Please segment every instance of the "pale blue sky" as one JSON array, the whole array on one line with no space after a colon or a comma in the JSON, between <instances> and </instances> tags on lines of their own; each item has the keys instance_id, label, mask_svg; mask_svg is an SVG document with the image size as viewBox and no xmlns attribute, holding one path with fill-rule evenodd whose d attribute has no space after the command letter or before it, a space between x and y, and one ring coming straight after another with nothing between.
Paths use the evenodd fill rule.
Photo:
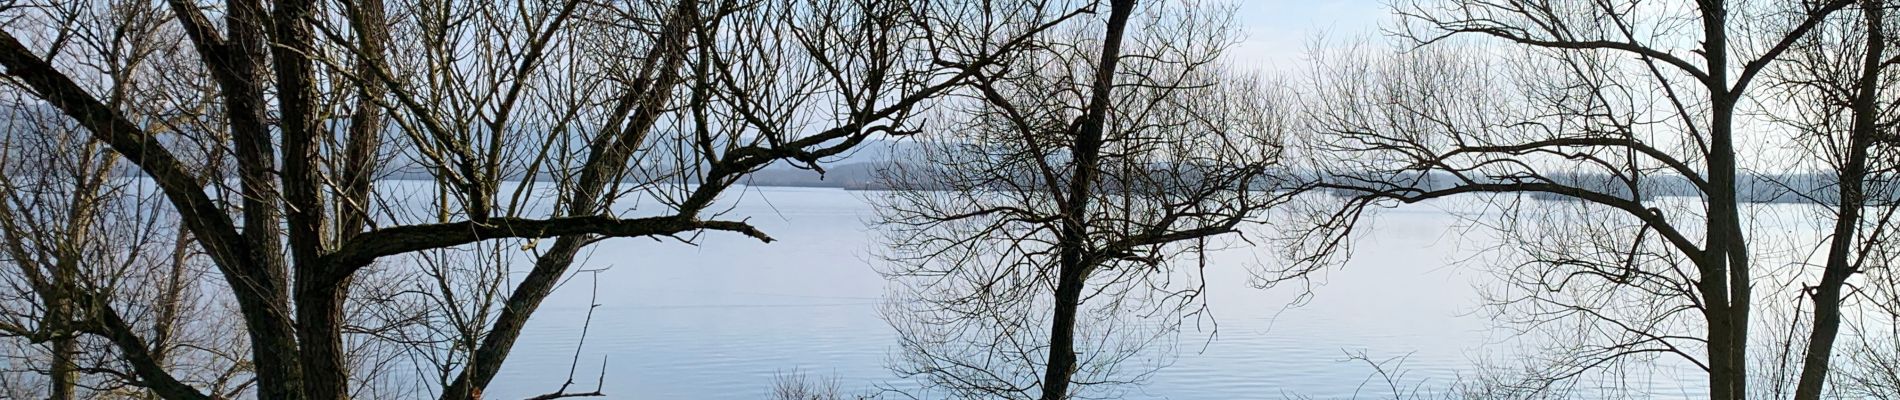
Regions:
<instances>
[{"instance_id":1,"label":"pale blue sky","mask_svg":"<svg viewBox=\"0 0 1900 400\"><path fill-rule=\"evenodd\" d=\"M1346 38L1376 33L1379 24L1389 20L1389 8L1385 0L1236 0L1239 21L1246 29L1244 41L1234 50L1233 59L1238 62L1255 63L1262 70L1283 70L1296 67L1303 58L1309 44L1315 36L1323 32L1330 38Z\"/></svg>"}]
</instances>

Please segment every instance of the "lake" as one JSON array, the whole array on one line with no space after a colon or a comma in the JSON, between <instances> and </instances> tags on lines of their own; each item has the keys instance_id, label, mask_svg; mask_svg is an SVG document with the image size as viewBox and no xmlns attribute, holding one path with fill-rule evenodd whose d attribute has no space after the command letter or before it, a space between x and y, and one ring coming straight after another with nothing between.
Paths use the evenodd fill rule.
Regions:
<instances>
[{"instance_id":1,"label":"lake","mask_svg":"<svg viewBox=\"0 0 1900 400\"><path fill-rule=\"evenodd\" d=\"M586 268L611 268L598 275L598 304L579 363L576 388L591 389L605 359L605 393L616 399L755 399L767 397L776 376L794 373L837 382L846 392L870 392L879 387L908 387L885 368L896 348L895 333L878 314L888 284L877 270L877 234L869 229L871 193L838 189L746 188L726 218L745 218L781 241L765 244L734 234L706 234L697 246L646 239L617 239L593 246ZM1404 356L1402 384L1430 390L1452 383L1477 360L1500 357L1507 341L1478 310L1480 273L1451 265L1484 243L1464 243L1454 215L1426 207L1386 211L1360 243L1351 264L1318 276L1310 300L1291 308L1299 288L1256 289L1248 285L1250 268L1267 256L1249 248L1216 253L1208 273L1208 299L1218 330L1208 323L1188 322L1174 361L1142 385L1127 388L1127 399L1391 398L1390 390L1367 363L1348 360L1349 351L1380 360ZM590 295L588 275L581 275L556 292L535 317L486 398L515 399L553 391L566 379ZM1664 373L1641 384L1653 399L1701 396L1702 390Z\"/></svg>"}]
</instances>

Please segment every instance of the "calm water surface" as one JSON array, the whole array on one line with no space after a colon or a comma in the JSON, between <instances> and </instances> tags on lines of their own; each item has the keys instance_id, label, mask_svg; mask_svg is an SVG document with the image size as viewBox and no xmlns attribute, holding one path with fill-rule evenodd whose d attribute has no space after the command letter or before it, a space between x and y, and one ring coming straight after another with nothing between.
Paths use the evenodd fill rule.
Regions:
<instances>
[{"instance_id":1,"label":"calm water surface","mask_svg":"<svg viewBox=\"0 0 1900 400\"><path fill-rule=\"evenodd\" d=\"M595 246L587 266L612 268L599 275L599 307L579 363L579 386L591 388L605 356L606 392L616 399L757 399L767 396L775 375L795 372L837 380L846 391L870 391L879 385L903 387L885 367L895 347L894 333L877 312L888 283L876 270L877 236L866 223L872 216L866 193L827 189L750 188L728 216L745 217L781 241L766 245L734 234L707 234L698 246L624 238ZM1405 356L1403 381L1429 389L1449 384L1465 369L1501 340L1477 309L1479 299L1472 289L1474 272L1447 266L1483 243L1462 243L1452 215L1424 209L1383 213L1348 267L1323 274L1309 302L1289 308L1298 288L1262 290L1248 287L1249 269L1265 257L1247 249L1222 251L1208 273L1209 300L1219 333L1189 325L1174 363L1126 394L1128 398L1179 399L1276 399L1299 395L1321 398L1380 398L1383 385L1366 383L1373 370L1364 363L1347 361L1347 352L1363 352L1377 359ZM509 399L550 392L565 379L588 304L588 278L582 275L560 290L539 311L487 397ZM1651 389L1657 398L1681 397L1694 391L1665 384Z\"/></svg>"}]
</instances>

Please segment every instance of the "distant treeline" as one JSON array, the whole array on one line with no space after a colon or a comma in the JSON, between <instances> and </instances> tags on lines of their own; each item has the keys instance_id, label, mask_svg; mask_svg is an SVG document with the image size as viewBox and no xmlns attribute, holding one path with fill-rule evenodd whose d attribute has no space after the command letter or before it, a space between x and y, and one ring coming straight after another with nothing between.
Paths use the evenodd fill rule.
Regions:
<instances>
[{"instance_id":1,"label":"distant treeline","mask_svg":"<svg viewBox=\"0 0 1900 400\"><path fill-rule=\"evenodd\" d=\"M919 153L919 144L906 141L874 141L862 145L857 151L823 162L824 171L775 164L750 175L744 183L750 186L773 187L837 188L848 190L950 190L930 177L937 176L936 168L923 164L891 161ZM1784 203L1833 204L1838 202L1838 179L1833 175L1814 173L1748 174L1737 177L1738 200L1749 203ZM1268 171L1248 185L1250 190L1271 191L1286 190L1300 182L1328 182L1374 190L1414 189L1419 190L1439 190L1453 188L1461 180L1449 173L1435 172L1427 174L1411 173L1359 179L1337 174L1325 178L1318 171ZM1633 188L1623 180L1600 174L1546 174L1555 183L1626 198L1697 197L1700 193L1689 180L1677 175L1656 174L1643 176ZM396 156L386 160L380 180L435 180L432 172L409 157ZM68 121L37 114L51 110L15 109L0 117L0 124L70 125ZM1867 187L1868 196L1875 202L1900 200L1900 186ZM131 176L141 174L133 164L121 163L116 166L114 175ZM1557 193L1537 192L1527 196L1542 200L1572 200L1569 196ZM1363 190L1332 188L1323 191L1340 196L1356 195ZM1179 174L1183 169L1177 166L1158 165L1150 170ZM645 166L647 174L667 174L665 166ZM543 173L535 176L536 181L552 181L556 175ZM509 180L522 180L525 176L516 171L503 178ZM72 126L39 126L40 130L51 128L76 129ZM8 135L35 131L7 129ZM698 183L687 177L685 183Z\"/></svg>"},{"instance_id":2,"label":"distant treeline","mask_svg":"<svg viewBox=\"0 0 1900 400\"><path fill-rule=\"evenodd\" d=\"M907 176L929 176L928 167L890 162L859 162L828 167L823 174L811 170L787 168L772 168L755 173L749 182L751 186L838 188L849 190L940 190L944 188L928 179L903 179ZM1831 174L1803 174L1747 175L1736 178L1738 200L1750 203L1786 203L1835 204L1838 200L1838 179ZM1548 176L1556 183L1596 192L1646 200L1662 197L1697 197L1700 193L1688 179L1672 175L1645 176L1633 186L1606 175L1582 174L1552 174ZM1268 172L1249 186L1254 190L1284 190L1298 182L1341 182L1354 181L1342 177L1320 178L1318 173L1283 171ZM1386 177L1380 181L1409 183L1403 186L1393 185L1383 189L1443 190L1453 187L1460 180L1448 173L1412 174L1403 180ZM1878 201L1900 199L1900 187L1869 187L1868 196ZM1528 196L1543 200L1572 200L1569 196L1557 193L1537 192ZM1353 189L1327 189L1330 193L1343 196L1357 194ZM901 167L911 170L903 174L888 174L890 170ZM1158 167L1154 170L1171 170Z\"/></svg>"}]
</instances>

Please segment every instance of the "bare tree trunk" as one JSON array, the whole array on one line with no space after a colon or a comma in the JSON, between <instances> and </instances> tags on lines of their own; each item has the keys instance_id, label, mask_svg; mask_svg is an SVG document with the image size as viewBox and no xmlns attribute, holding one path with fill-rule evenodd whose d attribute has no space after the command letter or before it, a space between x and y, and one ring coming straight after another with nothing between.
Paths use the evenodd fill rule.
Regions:
<instances>
[{"instance_id":1,"label":"bare tree trunk","mask_svg":"<svg viewBox=\"0 0 1900 400\"><path fill-rule=\"evenodd\" d=\"M1708 343L1707 354L1710 371L1707 378L1710 389L1710 400L1729 400L1738 398L1730 377L1735 374L1734 368L1737 368L1737 361L1733 360L1734 356L1728 345L1734 341L1732 323L1726 307L1717 306L1712 302L1704 313L1707 320L1707 337ZM1705 298L1714 298L1705 294Z\"/></svg>"},{"instance_id":2,"label":"bare tree trunk","mask_svg":"<svg viewBox=\"0 0 1900 400\"><path fill-rule=\"evenodd\" d=\"M445 388L441 400L480 400L479 393L490 384L502 365L532 314L551 292L578 252L584 245L585 240L578 237L563 237L558 239L549 251L538 259L534 268L509 296L495 324L484 337L480 347L471 353L468 367Z\"/></svg>"},{"instance_id":3,"label":"bare tree trunk","mask_svg":"<svg viewBox=\"0 0 1900 400\"><path fill-rule=\"evenodd\" d=\"M77 353L77 331L72 325L79 317L73 300L77 293L78 265L86 232L83 226L89 212L96 205L86 201L88 186L85 177L81 177L80 182L76 182L69 209L72 213L66 227L64 238L67 242L56 245L60 254L52 267L52 292L46 294L47 310L43 323L53 327L56 337L50 342L51 364L50 372L50 400L71 400L75 398L78 375L75 357Z\"/></svg>"},{"instance_id":4,"label":"bare tree trunk","mask_svg":"<svg viewBox=\"0 0 1900 400\"><path fill-rule=\"evenodd\" d=\"M1710 400L1741 400L1746 398L1748 314L1751 278L1743 255L1746 251L1741 235L1736 195L1736 160L1733 138L1733 114L1738 100L1729 85L1727 7L1721 2L1703 2L1701 7L1708 78L1704 83L1711 95L1710 149L1707 163L1709 172L1708 213L1705 253L1701 262L1703 286L1709 329L1708 346L1710 374Z\"/></svg>"},{"instance_id":5,"label":"bare tree trunk","mask_svg":"<svg viewBox=\"0 0 1900 400\"><path fill-rule=\"evenodd\" d=\"M50 400L72 400L76 398L76 393L78 376L76 363L74 359L77 353L77 340L73 335L63 334L51 341L50 348L52 354L50 373ZM57 318L70 319L71 304L70 300L63 300L53 306L60 311L48 313L48 319Z\"/></svg>"},{"instance_id":6,"label":"bare tree trunk","mask_svg":"<svg viewBox=\"0 0 1900 400\"><path fill-rule=\"evenodd\" d=\"M376 177L372 174L380 167L377 154L381 146L385 127L384 111L379 104L388 93L387 86L379 82L367 82L359 86L349 128L344 163L340 168L344 191L337 205L338 222L335 227L339 241L348 241L368 224L371 194ZM385 5L382 0L356 0L352 6L352 29L357 32L358 57L355 74L359 76L375 76L384 66L389 31Z\"/></svg>"},{"instance_id":7,"label":"bare tree trunk","mask_svg":"<svg viewBox=\"0 0 1900 400\"><path fill-rule=\"evenodd\" d=\"M296 276L294 298L304 398L315 400L341 400L348 396L349 381L342 342L344 285L320 258L326 252L325 205L322 197L323 185L319 162L323 157L321 146L326 133L317 120L317 96L311 56L315 53L312 23L315 5L312 1L278 1L273 7L273 39L272 53L280 115L278 124L282 141L282 167L281 176L289 249Z\"/></svg>"},{"instance_id":8,"label":"bare tree trunk","mask_svg":"<svg viewBox=\"0 0 1900 400\"><path fill-rule=\"evenodd\" d=\"M1116 69L1119 64L1121 43L1128 20L1135 6L1135 0L1116 0L1111 2L1102 49L1093 81L1089 107L1078 127L1073 150L1075 161L1062 214L1064 218L1059 245L1061 250L1052 321L1049 354L1042 386L1041 400L1061 400L1067 398L1072 377L1078 367L1074 344L1074 328L1084 286L1093 263L1086 249L1090 247L1087 216L1095 179L1100 173L1099 161Z\"/></svg>"},{"instance_id":9,"label":"bare tree trunk","mask_svg":"<svg viewBox=\"0 0 1900 400\"><path fill-rule=\"evenodd\" d=\"M199 48L222 47L214 51L199 51L207 55L207 66L219 80L231 128L243 202L242 253L219 261L242 312L251 343L259 398L303 400L303 377L294 319L290 312L289 273L284 260L281 242L284 233L278 199L275 159L265 97L269 19L267 8L259 0L231 0L226 21L230 36L229 45L204 43ZM213 240L202 232L194 232L202 240ZM173 6L177 11L192 6Z\"/></svg>"},{"instance_id":10,"label":"bare tree trunk","mask_svg":"<svg viewBox=\"0 0 1900 400\"><path fill-rule=\"evenodd\" d=\"M1042 400L1058 400L1067 399L1069 386L1077 368L1077 357L1074 345L1074 331L1081 293L1086 281L1086 275L1079 264L1073 267L1065 259L1059 279L1061 280L1054 294L1055 300L1050 332L1050 349L1043 382Z\"/></svg>"},{"instance_id":11,"label":"bare tree trunk","mask_svg":"<svg viewBox=\"0 0 1900 400\"><path fill-rule=\"evenodd\" d=\"M1858 269L1850 259L1858 236L1862 210L1866 203L1864 187L1868 174L1868 156L1877 128L1879 80L1884 60L1884 3L1879 1L1863 0L1861 5L1867 40L1860 72L1854 87L1857 91L1852 102L1853 123L1849 134L1847 159L1837 178L1839 201L1822 278L1813 292L1814 312L1812 326L1795 396L1795 400L1818 400L1825 386L1834 345L1841 323L1842 290L1847 280Z\"/></svg>"}]
</instances>

